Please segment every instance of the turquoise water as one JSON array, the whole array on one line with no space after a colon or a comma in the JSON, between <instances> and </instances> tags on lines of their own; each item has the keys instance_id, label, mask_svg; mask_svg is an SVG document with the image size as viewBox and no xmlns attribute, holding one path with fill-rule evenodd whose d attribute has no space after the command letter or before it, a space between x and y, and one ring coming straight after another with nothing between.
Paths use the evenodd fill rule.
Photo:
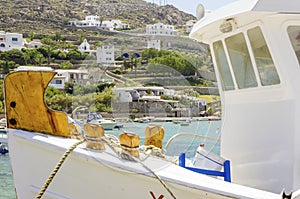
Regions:
<instances>
[{"instance_id":1,"label":"turquoise water","mask_svg":"<svg viewBox=\"0 0 300 199\"><path fill-rule=\"evenodd\" d=\"M221 121L193 121L187 126L182 126L179 124L175 124L171 122L157 122L153 124L163 125L165 131L165 135L163 143L163 146L165 146L168 140L174 135L178 133L190 133L198 135L210 137L220 139L220 129ZM200 143L205 143L206 150L212 151L215 153L220 153L220 143L206 139L201 139L190 137L180 137L174 140L169 146L167 150L167 155L177 155L180 153L185 152L188 157L193 157L196 149ZM0 155L0 199L16 199L13 182L11 169L9 159L9 155L8 154L4 155ZM145 127L150 124L144 123L123 123L124 127L119 130L113 130L104 132L107 134L112 134L118 137L123 131L131 132L135 133L139 135L141 139L141 144L145 143L144 142L144 135Z\"/></svg>"},{"instance_id":2,"label":"turquoise water","mask_svg":"<svg viewBox=\"0 0 300 199\"><path fill-rule=\"evenodd\" d=\"M154 124L163 125L165 132L165 136L163 142L163 146L165 146L167 142L170 138L176 134L181 133L187 133L213 138L220 139L220 131L221 121L219 120L217 121L191 121L188 126L182 126L179 124L175 124L172 122L155 122L150 124ZM188 158L194 156L196 150L200 143L205 143L206 150L211 151L218 154L220 153L220 142L211 141L207 139L202 139L191 137L178 137L170 144L167 150L167 155L178 155L183 152L185 152ZM141 144L145 143L144 142L144 132L147 125L150 125L146 123L125 123L123 128L119 130L105 131L108 133L118 136L123 132L126 131L135 133L139 135L141 140Z\"/></svg>"},{"instance_id":3,"label":"turquoise water","mask_svg":"<svg viewBox=\"0 0 300 199\"><path fill-rule=\"evenodd\" d=\"M9 156L8 154L2 155L0 153L0 199L16 199L15 191L14 190L14 186L13 182L11 169L9 160Z\"/></svg>"}]
</instances>

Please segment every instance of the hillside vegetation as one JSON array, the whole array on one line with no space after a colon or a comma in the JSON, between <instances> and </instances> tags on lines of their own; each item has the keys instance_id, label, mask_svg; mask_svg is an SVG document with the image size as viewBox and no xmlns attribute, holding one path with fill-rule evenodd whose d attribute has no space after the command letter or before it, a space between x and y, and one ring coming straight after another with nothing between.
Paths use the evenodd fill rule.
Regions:
<instances>
[{"instance_id":1,"label":"hillside vegetation","mask_svg":"<svg viewBox=\"0 0 300 199\"><path fill-rule=\"evenodd\" d=\"M68 27L66 23L70 20L83 20L88 15L96 15L100 16L101 20L119 19L128 24L133 28L141 28L146 26L146 24L151 24L157 22L162 22L168 24L174 25L178 28L182 27L189 19L195 19L195 16L185 13L170 5L160 6L140 0L25 0L1 0L0 9L0 30L11 32L19 32L24 34L33 32L36 34L53 34L59 31L62 34L69 34L74 32L74 29Z\"/></svg>"}]
</instances>

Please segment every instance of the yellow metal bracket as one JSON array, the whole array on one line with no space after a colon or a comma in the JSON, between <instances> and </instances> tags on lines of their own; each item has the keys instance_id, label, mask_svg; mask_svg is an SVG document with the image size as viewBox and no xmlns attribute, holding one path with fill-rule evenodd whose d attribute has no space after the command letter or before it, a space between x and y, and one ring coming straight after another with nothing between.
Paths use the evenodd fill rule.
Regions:
<instances>
[{"instance_id":1,"label":"yellow metal bracket","mask_svg":"<svg viewBox=\"0 0 300 199\"><path fill-rule=\"evenodd\" d=\"M70 137L68 122L66 113L52 110L48 108L44 101L44 94L48 84L54 76L56 72L44 71L17 71L19 72L14 72L7 75L4 82L5 90L5 102L6 110L7 128L20 129L36 132L65 137Z\"/></svg>"}]
</instances>

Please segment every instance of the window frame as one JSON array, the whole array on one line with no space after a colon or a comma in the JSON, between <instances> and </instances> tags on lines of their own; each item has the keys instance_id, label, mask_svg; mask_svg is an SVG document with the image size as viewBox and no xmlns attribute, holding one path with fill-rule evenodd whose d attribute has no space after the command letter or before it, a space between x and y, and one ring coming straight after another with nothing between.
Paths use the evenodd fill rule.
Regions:
<instances>
[{"instance_id":1,"label":"window frame","mask_svg":"<svg viewBox=\"0 0 300 199\"><path fill-rule=\"evenodd\" d=\"M226 57L234 84L234 89L230 90L225 90L223 86L222 87L222 91L225 92L232 92L249 89L249 90L253 89L262 88L281 85L281 81L280 72L279 68L277 67L276 60L273 59L273 53L271 49L272 44L271 46L269 39L265 37L265 31L260 20L256 22L248 25L239 29L239 31L229 33L225 33L227 37L224 37L224 34L220 35L220 36L215 38L211 43L210 47L214 64L216 64L215 69L218 74L217 75L218 78L221 83L223 80L220 74L219 67L216 59L216 55L213 48L214 43L221 41L223 45L225 52ZM232 65L228 51L228 48L226 43L225 40L226 39L235 35L239 34L241 33L244 35L250 57L254 72L257 83L257 87L244 88L240 88L238 87L236 77L233 71ZM248 36L248 31L257 27L259 27L262 33L272 59L278 76L279 78L279 84L263 85L262 85L260 77L255 58L249 37Z\"/></svg>"}]
</instances>

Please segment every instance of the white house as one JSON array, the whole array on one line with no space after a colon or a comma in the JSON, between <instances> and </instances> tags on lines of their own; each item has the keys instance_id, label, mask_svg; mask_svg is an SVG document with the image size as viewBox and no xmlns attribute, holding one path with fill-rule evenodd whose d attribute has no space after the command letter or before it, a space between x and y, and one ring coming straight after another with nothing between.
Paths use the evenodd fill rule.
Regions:
<instances>
[{"instance_id":1,"label":"white house","mask_svg":"<svg viewBox=\"0 0 300 199\"><path fill-rule=\"evenodd\" d=\"M160 100L160 96L163 95L167 95L167 96L172 98L174 95L175 91L172 89L166 89L162 87L128 87L126 88L115 88L114 90L116 94L116 96L120 103L121 102L129 102L141 100L151 100L155 99L156 100ZM148 93L149 91L150 93L150 94Z\"/></svg>"},{"instance_id":2,"label":"white house","mask_svg":"<svg viewBox=\"0 0 300 199\"><path fill-rule=\"evenodd\" d=\"M89 73L85 70L77 70L73 69L69 70L58 69L54 71L58 73L54 76L54 77L49 84L49 86L52 86L58 89L64 89L66 81L67 82L71 82L79 84L86 84L84 85L90 84L89 77Z\"/></svg>"},{"instance_id":3,"label":"white house","mask_svg":"<svg viewBox=\"0 0 300 199\"><path fill-rule=\"evenodd\" d=\"M56 69L58 70L53 70L57 73L53 78L49 84L49 86L52 86L58 89L64 89L66 81L67 82L71 82L81 84L89 84L89 75L87 71L85 70L68 70Z\"/></svg>"},{"instance_id":4,"label":"white house","mask_svg":"<svg viewBox=\"0 0 300 199\"><path fill-rule=\"evenodd\" d=\"M86 16L85 19L87 21L99 21L99 16L95 15L89 15L91 16Z\"/></svg>"},{"instance_id":5,"label":"white house","mask_svg":"<svg viewBox=\"0 0 300 199\"><path fill-rule=\"evenodd\" d=\"M161 50L161 40L148 40L147 43L147 48L154 48L158 50Z\"/></svg>"},{"instance_id":6,"label":"white house","mask_svg":"<svg viewBox=\"0 0 300 199\"><path fill-rule=\"evenodd\" d=\"M103 45L100 47L98 47L96 52L97 62L98 63L102 64L106 66L110 66L115 65L114 50L114 46L112 45Z\"/></svg>"},{"instance_id":7,"label":"white house","mask_svg":"<svg viewBox=\"0 0 300 199\"><path fill-rule=\"evenodd\" d=\"M78 46L78 50L82 52L90 52L90 45L85 38L84 41Z\"/></svg>"},{"instance_id":8,"label":"white house","mask_svg":"<svg viewBox=\"0 0 300 199\"><path fill-rule=\"evenodd\" d=\"M80 70L74 69L66 70L62 69L58 69L54 71L57 72L57 76L65 76L66 78L66 82L70 82L84 84L89 80L89 74L87 70Z\"/></svg>"},{"instance_id":9,"label":"white house","mask_svg":"<svg viewBox=\"0 0 300 199\"><path fill-rule=\"evenodd\" d=\"M103 28L105 28L111 30L111 31L114 30L114 24L110 21L104 20L106 21L102 21L101 26Z\"/></svg>"},{"instance_id":10,"label":"white house","mask_svg":"<svg viewBox=\"0 0 300 199\"><path fill-rule=\"evenodd\" d=\"M173 25L166 25L162 23L155 23L157 24L147 25L146 28L146 34L151 35L160 35L175 36L179 36L179 31L175 29Z\"/></svg>"},{"instance_id":11,"label":"white house","mask_svg":"<svg viewBox=\"0 0 300 199\"><path fill-rule=\"evenodd\" d=\"M6 51L14 49L20 49L24 48L24 42L23 35L18 33L8 33L1 31L0 34L0 51Z\"/></svg>"},{"instance_id":12,"label":"white house","mask_svg":"<svg viewBox=\"0 0 300 199\"><path fill-rule=\"evenodd\" d=\"M101 22L99 21L99 17L95 15L89 15L91 16L87 16L86 15L85 20L77 21L69 21L69 25L73 25L81 27L100 27Z\"/></svg>"},{"instance_id":13,"label":"white house","mask_svg":"<svg viewBox=\"0 0 300 199\"><path fill-rule=\"evenodd\" d=\"M43 45L41 41L39 40L33 40L28 42L25 40L24 39L25 45L28 49L32 49L41 47Z\"/></svg>"},{"instance_id":14,"label":"white house","mask_svg":"<svg viewBox=\"0 0 300 199\"><path fill-rule=\"evenodd\" d=\"M90 80L90 75L88 71L87 70L83 70L71 69L70 70L58 69L54 70L54 69L50 67L30 66L19 66L19 67L14 70L17 71L26 71L30 70L34 71L38 70L39 71L53 71L57 73L53 78L49 84L49 86L52 86L58 89L63 89L65 85L66 82L71 82L79 84L83 84L87 85L91 83Z\"/></svg>"},{"instance_id":15,"label":"white house","mask_svg":"<svg viewBox=\"0 0 300 199\"><path fill-rule=\"evenodd\" d=\"M52 86L58 89L64 89L67 77L68 76L66 76L61 73L59 73L55 75L49 84L49 86Z\"/></svg>"},{"instance_id":16,"label":"white house","mask_svg":"<svg viewBox=\"0 0 300 199\"><path fill-rule=\"evenodd\" d=\"M116 29L124 29L129 28L129 25L125 23L123 23L119 20L115 20L107 21L109 20L100 21L99 18L100 20L99 16L95 15L85 16L85 20L77 21L69 21L69 25L72 25L80 27L99 27L108 29L112 31Z\"/></svg>"}]
</instances>

